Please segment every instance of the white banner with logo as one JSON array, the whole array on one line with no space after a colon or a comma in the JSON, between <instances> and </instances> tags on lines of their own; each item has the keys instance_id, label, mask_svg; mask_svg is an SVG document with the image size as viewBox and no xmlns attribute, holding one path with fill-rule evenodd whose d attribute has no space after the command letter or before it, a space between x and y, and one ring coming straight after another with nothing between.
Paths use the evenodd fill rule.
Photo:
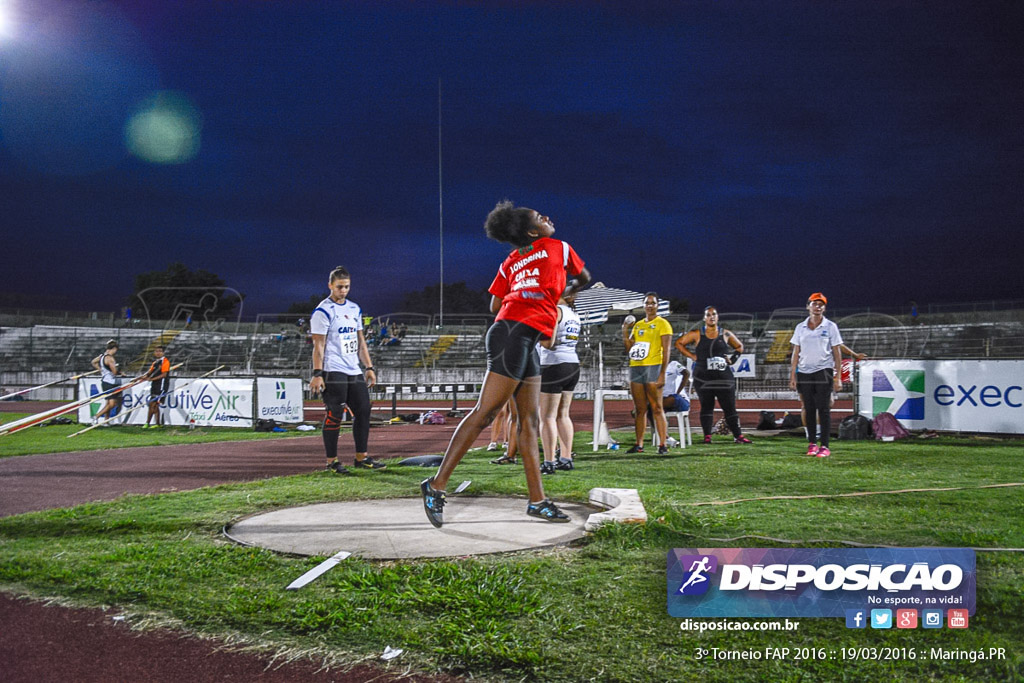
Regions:
<instances>
[{"instance_id":1,"label":"white banner with logo","mask_svg":"<svg viewBox=\"0 0 1024 683\"><path fill-rule=\"evenodd\" d=\"M906 428L999 433L1024 433L1024 361L1004 360L872 360L859 363L858 391L859 413L871 418L882 412L891 412Z\"/></svg>"},{"instance_id":2,"label":"white banner with logo","mask_svg":"<svg viewBox=\"0 0 1024 683\"><path fill-rule=\"evenodd\" d=\"M296 379L257 378L257 419L264 419L287 423L301 423L304 418L303 409L302 380Z\"/></svg>"},{"instance_id":3,"label":"white banner with logo","mask_svg":"<svg viewBox=\"0 0 1024 683\"><path fill-rule=\"evenodd\" d=\"M188 425L194 422L196 426L237 427L251 428L253 424L254 384L253 379L209 379L171 378L171 389L163 399L161 410L163 425ZM136 410L128 411L149 401L151 382L143 382L123 392L124 398L122 410L126 420L116 419L111 424L145 424L148 411L148 407L141 407ZM103 397L79 407L78 422L88 422L105 404ZM99 379L86 378L79 381L79 397L94 396L102 392Z\"/></svg>"}]
</instances>

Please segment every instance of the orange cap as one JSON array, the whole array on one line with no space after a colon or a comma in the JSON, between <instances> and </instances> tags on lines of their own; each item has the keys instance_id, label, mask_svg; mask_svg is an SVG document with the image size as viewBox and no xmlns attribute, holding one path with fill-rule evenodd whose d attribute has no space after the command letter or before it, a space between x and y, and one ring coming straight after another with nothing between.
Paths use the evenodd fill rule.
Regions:
<instances>
[{"instance_id":1,"label":"orange cap","mask_svg":"<svg viewBox=\"0 0 1024 683\"><path fill-rule=\"evenodd\" d=\"M827 299L823 293L819 292L814 292L816 293L811 294L808 299L808 303L819 299L822 303L827 305Z\"/></svg>"}]
</instances>

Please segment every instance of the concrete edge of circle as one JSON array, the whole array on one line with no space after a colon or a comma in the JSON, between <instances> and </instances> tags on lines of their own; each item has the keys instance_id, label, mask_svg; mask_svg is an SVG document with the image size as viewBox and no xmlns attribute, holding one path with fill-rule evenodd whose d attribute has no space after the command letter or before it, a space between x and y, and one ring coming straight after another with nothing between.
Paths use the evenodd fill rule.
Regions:
<instances>
[{"instance_id":1,"label":"concrete edge of circle","mask_svg":"<svg viewBox=\"0 0 1024 683\"><path fill-rule=\"evenodd\" d=\"M608 509L603 512L594 513L589 516L584 526L585 531L593 531L603 524L612 522L625 523L647 523L647 514L639 495L638 490L621 488L594 488L588 493L590 502Z\"/></svg>"}]
</instances>

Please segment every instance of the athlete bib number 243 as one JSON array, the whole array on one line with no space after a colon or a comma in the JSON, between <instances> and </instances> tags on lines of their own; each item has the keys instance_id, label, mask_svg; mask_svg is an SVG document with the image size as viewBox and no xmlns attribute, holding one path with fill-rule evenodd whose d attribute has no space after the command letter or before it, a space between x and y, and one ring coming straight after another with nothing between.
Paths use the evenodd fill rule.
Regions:
<instances>
[{"instance_id":1,"label":"athlete bib number 243","mask_svg":"<svg viewBox=\"0 0 1024 683\"><path fill-rule=\"evenodd\" d=\"M637 361L642 361L648 357L650 350L650 342L637 342L630 348L629 355L630 360Z\"/></svg>"}]
</instances>

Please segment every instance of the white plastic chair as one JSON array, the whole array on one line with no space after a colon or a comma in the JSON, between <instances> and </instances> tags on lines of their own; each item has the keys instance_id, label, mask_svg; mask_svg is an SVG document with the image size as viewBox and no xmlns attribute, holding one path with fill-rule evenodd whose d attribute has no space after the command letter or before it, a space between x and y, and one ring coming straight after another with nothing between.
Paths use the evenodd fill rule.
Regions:
<instances>
[{"instance_id":1,"label":"white plastic chair","mask_svg":"<svg viewBox=\"0 0 1024 683\"><path fill-rule=\"evenodd\" d=\"M692 443L692 438L691 427L689 421L689 410L685 411L671 412L665 412L666 420L670 421L673 417L677 418L680 447L685 448ZM659 445L659 438L656 430L652 429L652 442L655 446ZM669 432L671 432L671 425L669 425Z\"/></svg>"}]
</instances>

